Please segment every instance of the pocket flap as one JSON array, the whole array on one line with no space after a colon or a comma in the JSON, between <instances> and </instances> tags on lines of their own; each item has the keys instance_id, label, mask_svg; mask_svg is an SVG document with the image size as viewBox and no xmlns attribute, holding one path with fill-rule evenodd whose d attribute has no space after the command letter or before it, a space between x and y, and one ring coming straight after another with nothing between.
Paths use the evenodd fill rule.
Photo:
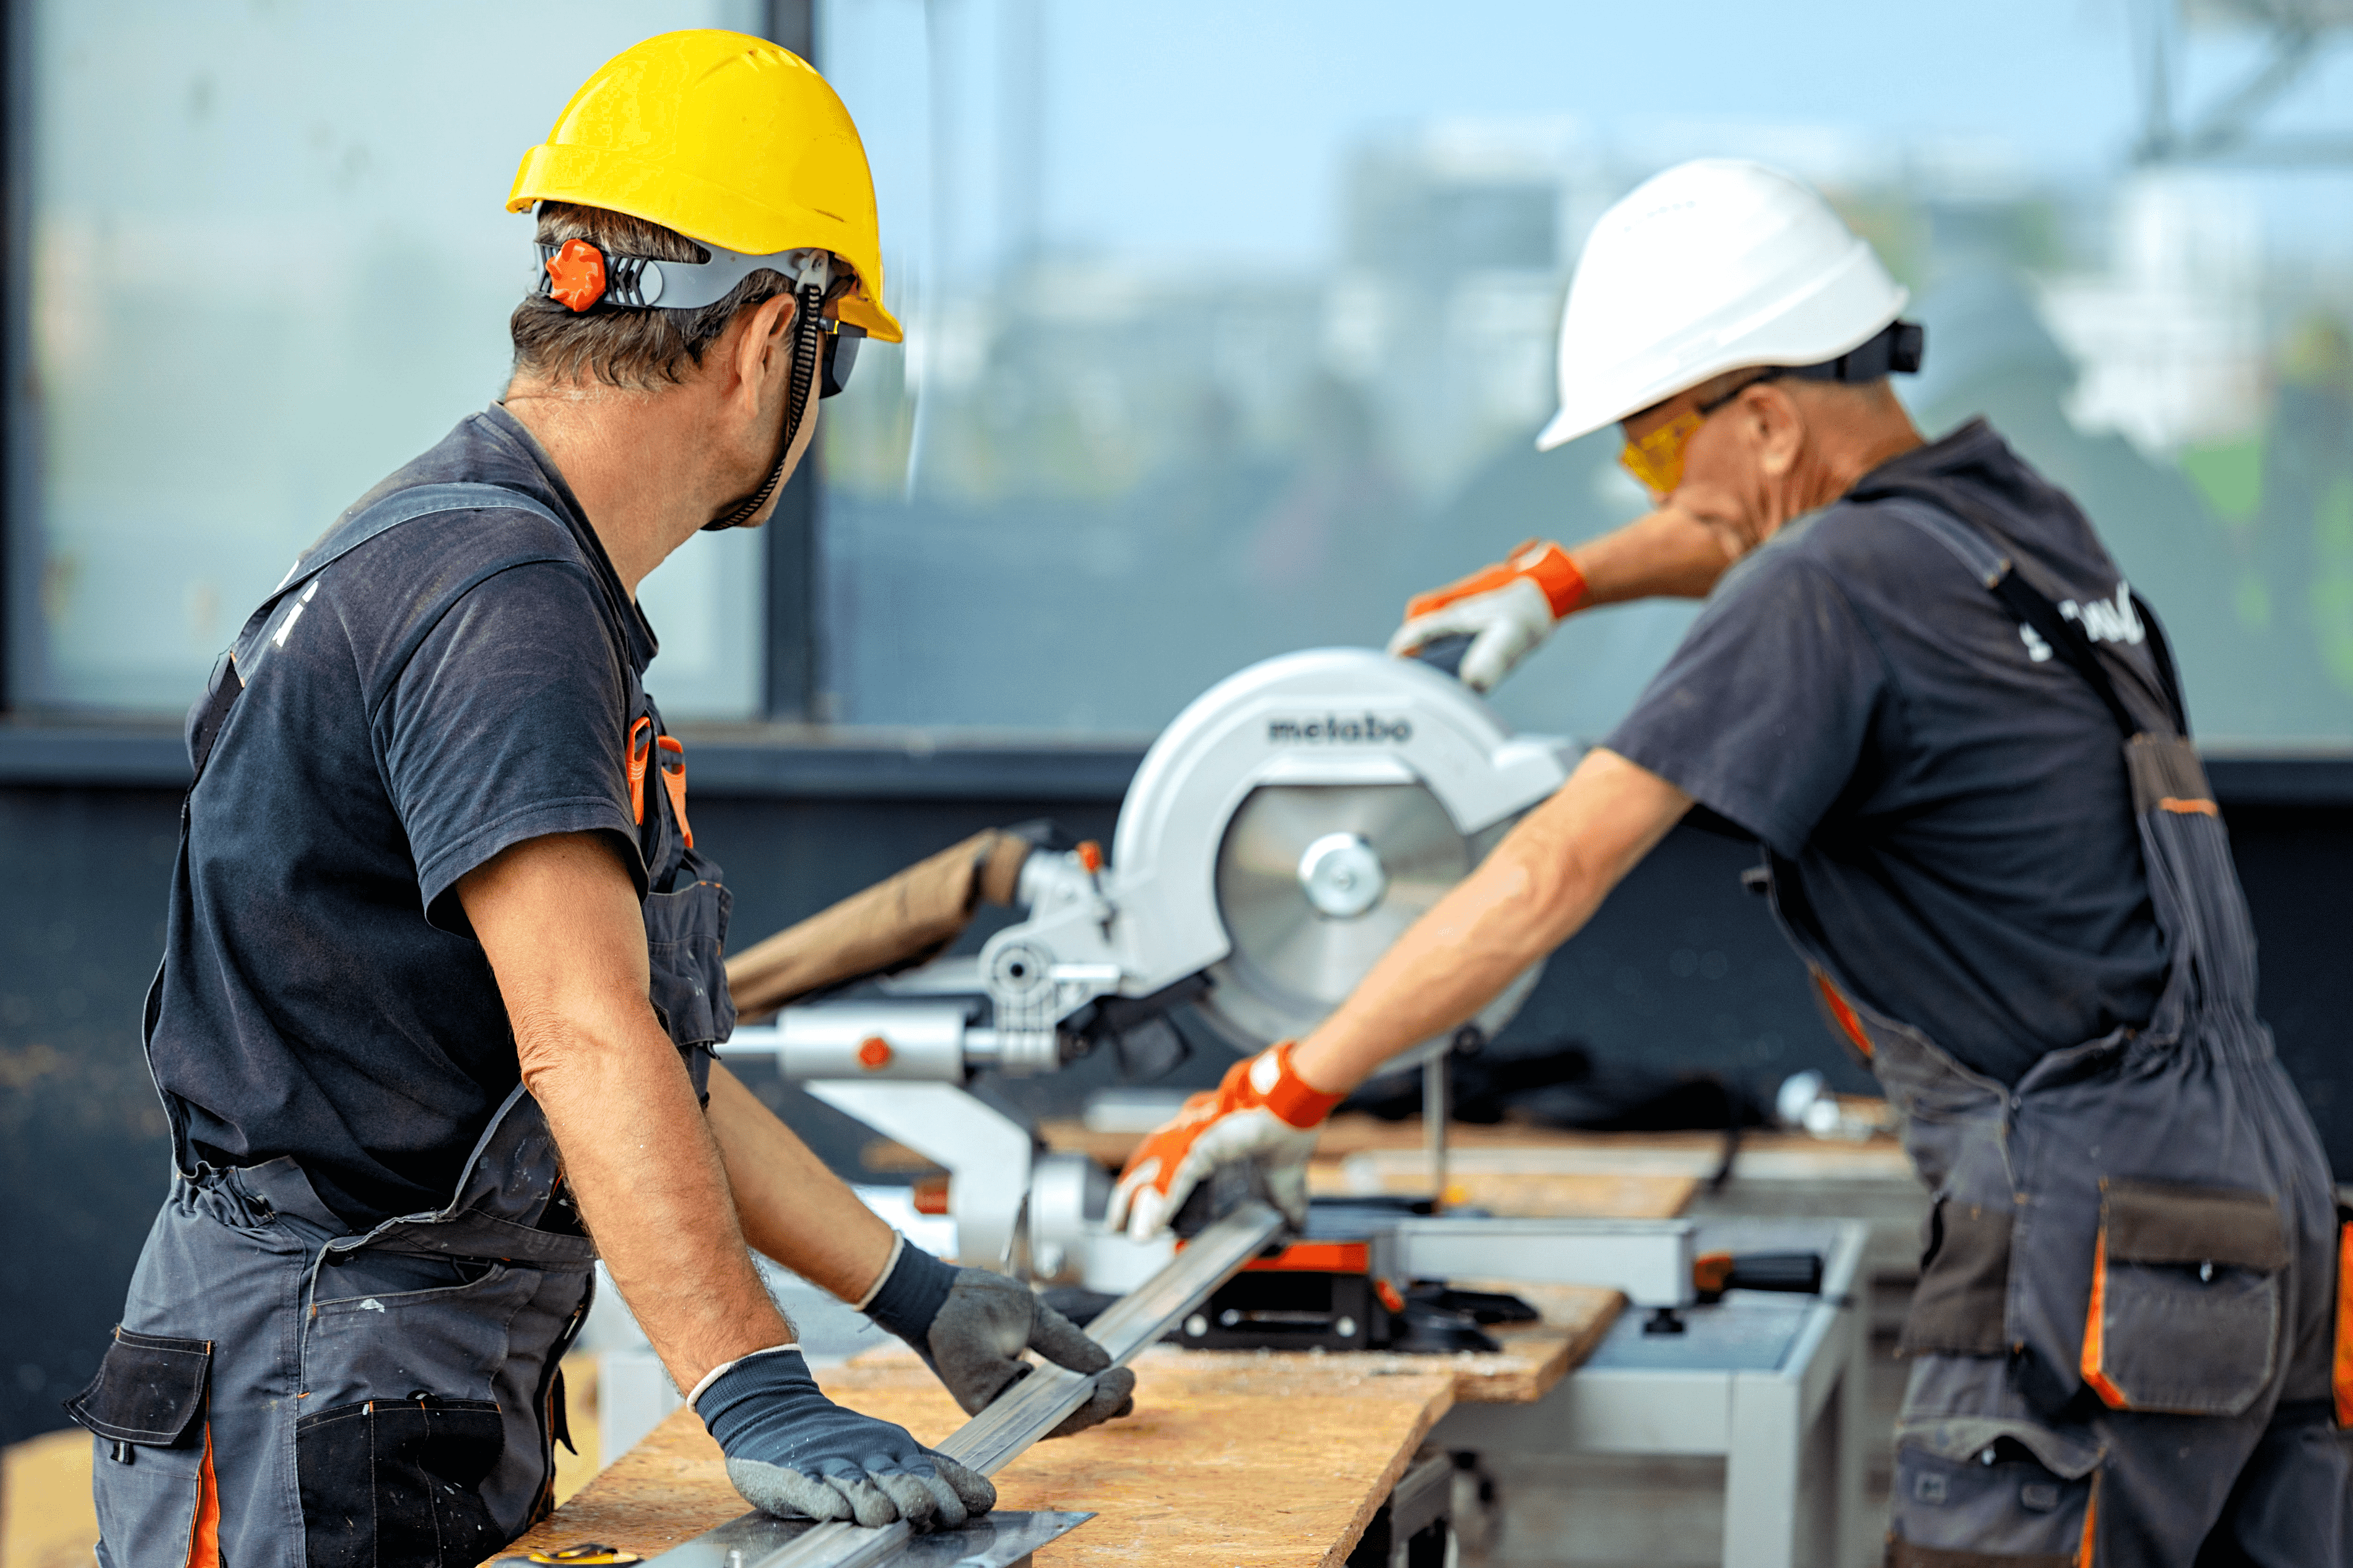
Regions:
<instances>
[{"instance_id":1,"label":"pocket flap","mask_svg":"<svg viewBox=\"0 0 2353 1568\"><path fill-rule=\"evenodd\" d=\"M159 1447L177 1447L191 1436L201 1417L208 1378L211 1342L140 1334L118 1327L91 1385L64 1403L74 1422L110 1440Z\"/></svg>"},{"instance_id":2,"label":"pocket flap","mask_svg":"<svg viewBox=\"0 0 2353 1568\"><path fill-rule=\"evenodd\" d=\"M2103 1214L2108 1258L2121 1262L2192 1266L2209 1262L2269 1273L2284 1268L2290 1257L2275 1197L2261 1193L2159 1183L2110 1180L2103 1183Z\"/></svg>"}]
</instances>

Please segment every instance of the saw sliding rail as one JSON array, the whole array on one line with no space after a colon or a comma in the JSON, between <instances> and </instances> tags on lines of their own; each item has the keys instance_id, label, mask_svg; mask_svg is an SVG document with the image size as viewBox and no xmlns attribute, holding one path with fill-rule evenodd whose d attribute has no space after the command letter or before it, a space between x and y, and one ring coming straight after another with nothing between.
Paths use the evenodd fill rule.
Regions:
<instances>
[{"instance_id":1,"label":"saw sliding rail","mask_svg":"<svg viewBox=\"0 0 2353 1568\"><path fill-rule=\"evenodd\" d=\"M879 1528L784 1520L754 1510L651 1559L649 1568L924 1568L934 1563L973 1568L1007 1568L1092 1515L1066 1513L991 1513L957 1531L918 1537L902 1522ZM1168 1266L1092 1321L1087 1331L1119 1365L1166 1334L1270 1243L1282 1229L1282 1217L1270 1205L1253 1202L1193 1237ZM935 1447L938 1451L985 1475L993 1475L1054 1428L1086 1399L1093 1379L1043 1363Z\"/></svg>"}]
</instances>

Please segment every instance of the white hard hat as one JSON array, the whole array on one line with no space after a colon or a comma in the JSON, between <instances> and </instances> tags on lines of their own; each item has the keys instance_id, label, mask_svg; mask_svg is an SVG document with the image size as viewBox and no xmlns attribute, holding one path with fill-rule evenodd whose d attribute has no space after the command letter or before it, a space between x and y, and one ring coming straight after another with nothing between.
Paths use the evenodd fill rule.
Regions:
<instances>
[{"instance_id":1,"label":"white hard hat","mask_svg":"<svg viewBox=\"0 0 2353 1568\"><path fill-rule=\"evenodd\" d=\"M1559 411L1536 439L1545 451L1632 415L1728 370L1758 365L1806 366L1834 359L1873 339L1897 319L1909 295L1815 191L1788 174L1749 161L1704 158L1673 166L1643 184L1603 214L1588 238L1571 285L1561 325L1558 353Z\"/></svg>"}]
</instances>

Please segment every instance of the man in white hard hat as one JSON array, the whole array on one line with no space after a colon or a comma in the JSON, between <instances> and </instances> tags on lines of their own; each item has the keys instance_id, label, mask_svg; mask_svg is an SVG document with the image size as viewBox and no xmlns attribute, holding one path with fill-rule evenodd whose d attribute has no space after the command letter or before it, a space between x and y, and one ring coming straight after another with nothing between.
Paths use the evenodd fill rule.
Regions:
<instances>
[{"instance_id":1,"label":"man in white hard hat","mask_svg":"<svg viewBox=\"0 0 2353 1568\"><path fill-rule=\"evenodd\" d=\"M1805 185L1756 163L1702 160L1657 175L1602 217L1578 266L1561 329L1561 412L1539 439L1548 447L1617 422L1658 510L1574 551L1543 542L1413 605L1398 647L1467 636L1461 675L1484 689L1578 607L1655 595L1708 595L1707 609L1623 724L1392 949L1314 1033L1251 1058L1140 1146L1116 1192L1113 1220L1155 1231L1214 1165L1246 1159L1288 1177L1336 1100L1399 1050L1451 1030L1582 926L1611 888L1697 802L1756 834L1777 913L1837 1022L1905 1115L1907 1146L1935 1197L1921 1280L1902 1341L1914 1369L1897 1433L1891 1563L2337 1563L2353 1381L2332 1384L2339 1228L2327 1160L2254 1010L2253 944L2221 821L2187 731L2160 626L2118 575L2087 520L1980 421L1926 444L1884 379L1917 365L1923 344L1878 258Z\"/></svg>"}]
</instances>

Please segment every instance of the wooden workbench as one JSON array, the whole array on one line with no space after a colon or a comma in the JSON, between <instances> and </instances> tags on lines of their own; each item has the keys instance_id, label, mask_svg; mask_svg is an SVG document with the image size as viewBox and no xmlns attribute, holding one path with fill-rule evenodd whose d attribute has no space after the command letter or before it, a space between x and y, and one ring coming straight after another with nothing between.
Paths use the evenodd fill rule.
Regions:
<instances>
[{"instance_id":1,"label":"wooden workbench","mask_svg":"<svg viewBox=\"0 0 2353 1568\"><path fill-rule=\"evenodd\" d=\"M1614 1292L1560 1289L1528 1293L1546 1316L1544 1323L1501 1333L1502 1353L1437 1356L1197 1352L1156 1346L1137 1359L1136 1412L1080 1436L1036 1446L996 1478L1003 1508L1091 1510L1099 1516L1036 1554L1039 1568L1129 1568L1139 1563L1207 1568L1331 1568L1344 1560L1431 1426L1455 1402L1534 1400L1560 1380L1614 1320L1620 1301ZM510 1552L596 1541L650 1555L736 1516L745 1506L726 1479L719 1452L691 1411L679 1410ZM818 1374L833 1398L939 1442L965 1417L912 1352L891 1350Z\"/></svg>"},{"instance_id":2,"label":"wooden workbench","mask_svg":"<svg viewBox=\"0 0 2353 1568\"><path fill-rule=\"evenodd\" d=\"M1437 1418L1455 1403L1536 1400L1584 1359L1618 1314L1615 1292L1493 1282L1533 1301L1545 1322L1501 1332L1502 1353L1437 1356L1190 1352L1158 1346L1138 1358L1137 1412L1076 1438L1038 1445L996 1478L1004 1508L1091 1510L1098 1517L1036 1553L1040 1568L1133 1568L1137 1563L1261 1568L1340 1564ZM1641 1136L1454 1127L1449 1198L1501 1215L1669 1217L1683 1213L1722 1154L1722 1136L1705 1133ZM596 1540L650 1555L738 1515L745 1506L726 1479L718 1452L690 1411L679 1411L521 1543L533 1549ZM1327 1131L1310 1174L1314 1192L1339 1194L1427 1190L1419 1123L1345 1117ZM938 1442L965 1416L909 1352L882 1351L818 1375L833 1397ZM1743 1138L1743 1162L1852 1161L1860 1153L1769 1133ZM1117 1163L1135 1140L1049 1125L1049 1141Z\"/></svg>"}]
</instances>

